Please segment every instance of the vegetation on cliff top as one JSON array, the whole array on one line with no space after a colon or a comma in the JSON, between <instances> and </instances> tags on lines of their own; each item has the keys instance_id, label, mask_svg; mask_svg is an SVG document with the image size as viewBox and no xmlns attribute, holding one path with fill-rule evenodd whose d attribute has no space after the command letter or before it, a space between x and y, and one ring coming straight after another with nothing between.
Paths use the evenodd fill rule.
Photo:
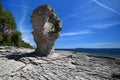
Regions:
<instances>
[{"instance_id":1,"label":"vegetation on cliff top","mask_svg":"<svg viewBox=\"0 0 120 80\"><path fill-rule=\"evenodd\" d=\"M10 11L6 10L2 7L2 3L0 1L0 46L15 46L19 47L32 48L32 46L28 43L23 41L21 37L22 33L21 35L21 32L17 31L16 28L17 28L15 20L13 16Z\"/></svg>"}]
</instances>

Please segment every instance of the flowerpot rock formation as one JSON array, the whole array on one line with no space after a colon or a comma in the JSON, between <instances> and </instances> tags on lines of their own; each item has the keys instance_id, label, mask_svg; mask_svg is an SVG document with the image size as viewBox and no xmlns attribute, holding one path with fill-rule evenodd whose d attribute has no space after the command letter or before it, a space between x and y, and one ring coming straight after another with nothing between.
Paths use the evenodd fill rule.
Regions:
<instances>
[{"instance_id":1,"label":"flowerpot rock formation","mask_svg":"<svg viewBox=\"0 0 120 80\"><path fill-rule=\"evenodd\" d=\"M61 29L61 22L59 18L57 16L56 12L48 5L44 5L37 7L33 12L31 17L32 17L31 23L32 21L33 32L34 40L36 44L37 48L36 47L35 53L39 55L40 56L47 56L49 54L53 54L54 52L54 44L56 39L59 38Z\"/></svg>"}]
</instances>

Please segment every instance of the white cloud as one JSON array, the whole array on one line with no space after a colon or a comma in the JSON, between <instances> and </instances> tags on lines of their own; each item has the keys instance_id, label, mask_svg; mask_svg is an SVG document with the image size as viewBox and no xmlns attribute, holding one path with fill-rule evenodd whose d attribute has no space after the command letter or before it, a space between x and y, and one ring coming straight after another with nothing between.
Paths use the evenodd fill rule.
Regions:
<instances>
[{"instance_id":1,"label":"white cloud","mask_svg":"<svg viewBox=\"0 0 120 80\"><path fill-rule=\"evenodd\" d=\"M90 44L91 47L100 48L120 48L120 42L102 42L100 43L96 43Z\"/></svg>"},{"instance_id":2,"label":"white cloud","mask_svg":"<svg viewBox=\"0 0 120 80\"><path fill-rule=\"evenodd\" d=\"M28 8L30 9L34 9L33 8L25 6L15 4L11 3L4 3L2 4L13 6L18 7L25 8L29 9Z\"/></svg>"},{"instance_id":3,"label":"white cloud","mask_svg":"<svg viewBox=\"0 0 120 80\"><path fill-rule=\"evenodd\" d=\"M81 45L80 47L87 48L120 48L120 42L99 42L97 43L88 43L84 44L86 43L82 44Z\"/></svg>"},{"instance_id":4,"label":"white cloud","mask_svg":"<svg viewBox=\"0 0 120 80\"><path fill-rule=\"evenodd\" d=\"M110 44L112 43L103 42L101 43L93 43L90 45L95 46L101 46Z\"/></svg>"},{"instance_id":5,"label":"white cloud","mask_svg":"<svg viewBox=\"0 0 120 80\"><path fill-rule=\"evenodd\" d=\"M72 14L74 15L70 15L63 18L64 21L71 18L75 17L79 18L77 17L81 17L80 14Z\"/></svg>"},{"instance_id":6,"label":"white cloud","mask_svg":"<svg viewBox=\"0 0 120 80\"><path fill-rule=\"evenodd\" d=\"M90 0L96 3L97 4L102 7L115 13L120 14L120 12L117 11L105 5L97 0Z\"/></svg>"},{"instance_id":7,"label":"white cloud","mask_svg":"<svg viewBox=\"0 0 120 80\"><path fill-rule=\"evenodd\" d=\"M73 36L77 35L88 34L92 33L92 31L90 30L84 30L82 31L74 32L62 33L61 36Z\"/></svg>"},{"instance_id":8,"label":"white cloud","mask_svg":"<svg viewBox=\"0 0 120 80\"><path fill-rule=\"evenodd\" d=\"M61 41L59 42L64 41L62 42L66 41L68 42L69 41L75 41L82 40L88 38L88 36L86 37L74 37L70 38L72 37L66 37L68 38L64 37L58 38L57 42L58 41Z\"/></svg>"},{"instance_id":9,"label":"white cloud","mask_svg":"<svg viewBox=\"0 0 120 80\"><path fill-rule=\"evenodd\" d=\"M89 27L97 29L104 29L112 27L110 26L120 25L120 22L115 22L117 23L112 23L104 24L100 24L90 25Z\"/></svg>"},{"instance_id":10,"label":"white cloud","mask_svg":"<svg viewBox=\"0 0 120 80\"><path fill-rule=\"evenodd\" d=\"M29 9L33 9L33 8L25 6L15 4L11 3L3 3L3 4L15 7L19 7L22 8L23 11L21 12L22 16L20 20L16 22L19 24L17 24L18 28L18 29L22 34L22 40L24 40L26 42L30 43L31 45L35 45L32 34L30 33L33 32L29 29L24 28L28 26L25 24L27 13L28 8Z\"/></svg>"},{"instance_id":11,"label":"white cloud","mask_svg":"<svg viewBox=\"0 0 120 80\"><path fill-rule=\"evenodd\" d=\"M23 14L19 22L17 23L19 23L18 26L19 31L22 33L22 40L24 40L24 41L29 43L34 46L35 45L32 34L31 35L32 30L28 29L26 29L27 26L29 26L25 24L27 13L27 9L23 9Z\"/></svg>"}]
</instances>

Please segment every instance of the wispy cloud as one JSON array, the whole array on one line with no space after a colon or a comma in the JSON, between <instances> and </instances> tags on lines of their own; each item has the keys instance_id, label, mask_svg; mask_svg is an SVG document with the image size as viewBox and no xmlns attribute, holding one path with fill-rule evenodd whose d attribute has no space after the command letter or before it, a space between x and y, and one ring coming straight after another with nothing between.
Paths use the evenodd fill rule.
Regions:
<instances>
[{"instance_id":1,"label":"wispy cloud","mask_svg":"<svg viewBox=\"0 0 120 80\"><path fill-rule=\"evenodd\" d=\"M28 9L33 9L33 8L25 6L12 3L4 3L2 4L7 5L15 7L19 7L24 11L21 12L22 16L20 20L17 20L17 23L18 29L22 34L22 40L24 40L26 42L30 43L31 45L35 45L32 34L31 35L32 30L28 29L25 28L29 25L26 25L25 23Z\"/></svg>"},{"instance_id":2,"label":"wispy cloud","mask_svg":"<svg viewBox=\"0 0 120 80\"><path fill-rule=\"evenodd\" d=\"M15 4L11 3L3 3L3 4L12 6L24 8L30 9L34 9L33 8L25 6Z\"/></svg>"},{"instance_id":3,"label":"wispy cloud","mask_svg":"<svg viewBox=\"0 0 120 80\"><path fill-rule=\"evenodd\" d=\"M90 30L84 30L82 31L74 32L62 33L61 36L73 36L78 35L89 34L93 32Z\"/></svg>"},{"instance_id":4,"label":"wispy cloud","mask_svg":"<svg viewBox=\"0 0 120 80\"><path fill-rule=\"evenodd\" d=\"M114 22L116 23L111 23L105 24L107 23L103 24L99 24L91 25L89 27L97 29L104 29L109 28L116 25L120 25L120 22Z\"/></svg>"},{"instance_id":5,"label":"wispy cloud","mask_svg":"<svg viewBox=\"0 0 120 80\"><path fill-rule=\"evenodd\" d=\"M27 13L27 9L24 8L23 10L23 14L21 18L18 22L20 22L18 24L18 28L19 30L22 34L22 40L24 40L26 42L30 43L31 45L35 45L32 34L31 35L32 30L28 29L25 28L29 25L26 26L25 22L26 20Z\"/></svg>"},{"instance_id":6,"label":"wispy cloud","mask_svg":"<svg viewBox=\"0 0 120 80\"><path fill-rule=\"evenodd\" d=\"M120 14L120 12L117 11L105 5L97 0L90 0L96 3L97 4L102 7L115 13Z\"/></svg>"},{"instance_id":7,"label":"wispy cloud","mask_svg":"<svg viewBox=\"0 0 120 80\"><path fill-rule=\"evenodd\" d=\"M74 17L78 17L76 18L81 17L80 14L73 14L68 16L67 16L63 18L64 21Z\"/></svg>"},{"instance_id":8,"label":"wispy cloud","mask_svg":"<svg viewBox=\"0 0 120 80\"><path fill-rule=\"evenodd\" d=\"M99 43L93 43L89 44L91 47L96 48L120 48L120 42L101 42Z\"/></svg>"},{"instance_id":9,"label":"wispy cloud","mask_svg":"<svg viewBox=\"0 0 120 80\"><path fill-rule=\"evenodd\" d=\"M76 4L76 7L71 9L71 12L70 10L71 13L66 13L68 14L63 13L66 15L63 19L63 21L68 20L72 18L80 18L84 16L82 15L80 14L84 13L85 16L85 13L87 13L92 10L88 9L87 8L88 4L89 6L90 1L87 1L83 4L85 5L80 6L79 4ZM87 10L86 11L86 9L87 9Z\"/></svg>"},{"instance_id":10,"label":"wispy cloud","mask_svg":"<svg viewBox=\"0 0 120 80\"><path fill-rule=\"evenodd\" d=\"M88 48L120 48L120 42L98 42L94 43L85 43L81 44L81 46L79 47Z\"/></svg>"},{"instance_id":11,"label":"wispy cloud","mask_svg":"<svg viewBox=\"0 0 120 80\"><path fill-rule=\"evenodd\" d=\"M89 37L90 36L85 37L87 36L83 37L74 37L70 38L72 37L69 37L65 38L67 37L62 37L57 40L58 41L63 42L68 41L66 42L71 41L76 41L85 39Z\"/></svg>"}]
</instances>

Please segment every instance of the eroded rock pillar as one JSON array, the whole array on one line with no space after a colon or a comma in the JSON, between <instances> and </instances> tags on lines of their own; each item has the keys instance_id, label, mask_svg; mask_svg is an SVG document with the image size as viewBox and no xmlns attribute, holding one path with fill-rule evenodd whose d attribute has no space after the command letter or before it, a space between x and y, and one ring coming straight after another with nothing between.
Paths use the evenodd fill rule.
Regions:
<instances>
[{"instance_id":1,"label":"eroded rock pillar","mask_svg":"<svg viewBox=\"0 0 120 80\"><path fill-rule=\"evenodd\" d=\"M53 54L54 52L54 44L56 39L59 38L61 29L61 22L59 18L57 16L54 10L48 5L42 5L44 6L40 6L36 8L33 12L31 18L32 16L32 21L33 33L34 39L37 46L36 51L35 49L35 53L39 54L41 56L47 56L49 54Z\"/></svg>"}]
</instances>

